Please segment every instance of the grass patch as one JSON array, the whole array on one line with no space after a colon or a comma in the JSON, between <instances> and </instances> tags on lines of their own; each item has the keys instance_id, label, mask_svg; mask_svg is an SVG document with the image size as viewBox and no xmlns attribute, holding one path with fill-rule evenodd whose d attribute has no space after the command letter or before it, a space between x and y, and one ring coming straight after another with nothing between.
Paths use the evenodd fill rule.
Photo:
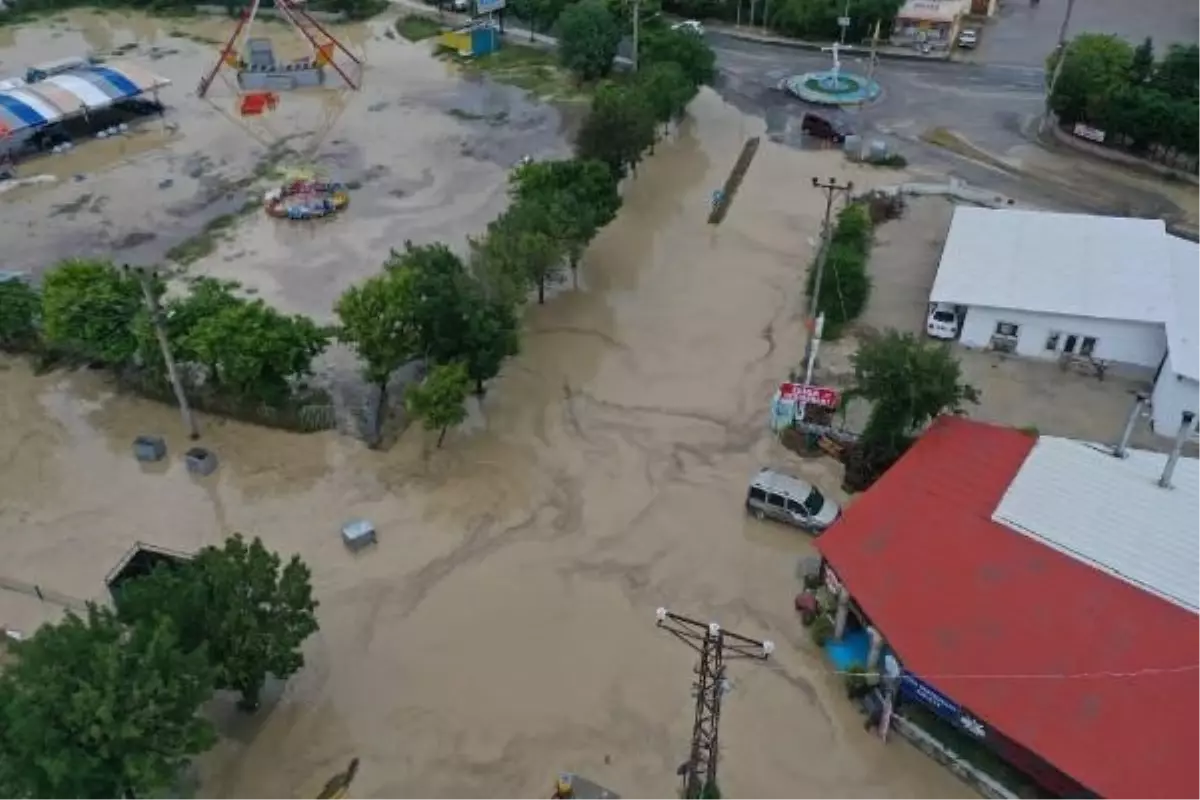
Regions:
<instances>
[{"instance_id":1,"label":"grass patch","mask_svg":"<svg viewBox=\"0 0 1200 800\"><path fill-rule=\"evenodd\" d=\"M416 42L431 38L448 29L434 19L415 13L410 13L398 19L395 24L396 32L405 39L411 42Z\"/></svg>"},{"instance_id":2,"label":"grass patch","mask_svg":"<svg viewBox=\"0 0 1200 800\"><path fill-rule=\"evenodd\" d=\"M466 70L487 74L494 80L521 88L546 101L575 102L589 99L591 86L579 84L568 72L559 66L556 52L525 45L505 43L499 51L483 57L462 62Z\"/></svg>"},{"instance_id":3,"label":"grass patch","mask_svg":"<svg viewBox=\"0 0 1200 800\"><path fill-rule=\"evenodd\" d=\"M920 135L920 139L925 142L942 148L967 158L1007 171L1013 171L1013 167L1005 162L975 147L954 132L943 127L937 127L925 131Z\"/></svg>"},{"instance_id":4,"label":"grass patch","mask_svg":"<svg viewBox=\"0 0 1200 800\"><path fill-rule=\"evenodd\" d=\"M219 242L223 240L242 218L258 210L261 206L260 201L254 198L248 198L235 212L222 214L208 221L200 232L186 239L168 250L165 255L166 259L187 266L213 253Z\"/></svg>"},{"instance_id":5,"label":"grass patch","mask_svg":"<svg viewBox=\"0 0 1200 800\"><path fill-rule=\"evenodd\" d=\"M180 29L173 29L167 32L168 37L181 39L190 41L194 43L209 46L217 46L224 43L216 39L198 34L191 33Z\"/></svg>"}]
</instances>

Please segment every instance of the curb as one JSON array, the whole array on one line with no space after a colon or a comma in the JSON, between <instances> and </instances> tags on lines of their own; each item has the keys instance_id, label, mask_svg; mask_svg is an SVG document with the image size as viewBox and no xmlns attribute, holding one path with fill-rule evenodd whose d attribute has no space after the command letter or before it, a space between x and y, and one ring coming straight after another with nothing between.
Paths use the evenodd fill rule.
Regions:
<instances>
[{"instance_id":1,"label":"curb","mask_svg":"<svg viewBox=\"0 0 1200 800\"><path fill-rule=\"evenodd\" d=\"M709 28L710 33L754 44L820 52L827 45L817 42L770 37L763 37L756 34L719 28ZM964 63L952 59L949 53L942 55L922 55L918 53L882 51L876 51L876 56L881 59L915 61L929 63ZM841 51L852 56L870 56L870 49L857 46L845 46Z\"/></svg>"},{"instance_id":2,"label":"curb","mask_svg":"<svg viewBox=\"0 0 1200 800\"><path fill-rule=\"evenodd\" d=\"M1151 173L1160 178L1200 185L1200 179L1194 174L1123 152L1110 150L1101 145L1095 145L1081 140L1064 130L1056 122L1047 126L1053 138L1057 143L1088 157L1144 173Z\"/></svg>"}]
</instances>

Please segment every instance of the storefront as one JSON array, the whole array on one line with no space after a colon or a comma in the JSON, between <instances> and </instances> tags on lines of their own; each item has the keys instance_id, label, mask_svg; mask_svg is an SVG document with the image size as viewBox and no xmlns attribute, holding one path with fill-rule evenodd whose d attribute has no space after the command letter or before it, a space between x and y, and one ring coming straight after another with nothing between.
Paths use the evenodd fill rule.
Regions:
<instances>
[{"instance_id":1,"label":"storefront","mask_svg":"<svg viewBox=\"0 0 1200 800\"><path fill-rule=\"evenodd\" d=\"M935 51L949 49L957 35L962 17L971 11L971 0L908 0L896 15L892 30L891 44L901 46L908 46Z\"/></svg>"}]
</instances>

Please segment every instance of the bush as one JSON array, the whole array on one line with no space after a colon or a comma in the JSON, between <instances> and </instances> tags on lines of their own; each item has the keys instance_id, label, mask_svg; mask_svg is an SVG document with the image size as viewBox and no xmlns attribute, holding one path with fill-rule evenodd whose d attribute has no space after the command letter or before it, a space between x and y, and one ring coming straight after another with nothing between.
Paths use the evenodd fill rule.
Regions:
<instances>
[{"instance_id":1,"label":"bush","mask_svg":"<svg viewBox=\"0 0 1200 800\"><path fill-rule=\"evenodd\" d=\"M833 635L835 626L833 621L827 614L819 615L809 628L810 635L814 644L818 647L823 647Z\"/></svg>"},{"instance_id":2,"label":"bush","mask_svg":"<svg viewBox=\"0 0 1200 800\"><path fill-rule=\"evenodd\" d=\"M831 238L818 299L818 312L825 315L824 336L829 339L836 338L846 325L854 321L863 311L869 297L871 285L866 269L872 237L872 225L868 209L863 203L854 203L842 210L838 217ZM817 270L815 261L807 277L806 292L810 298L816 287Z\"/></svg>"},{"instance_id":3,"label":"bush","mask_svg":"<svg viewBox=\"0 0 1200 800\"><path fill-rule=\"evenodd\" d=\"M844 675L844 680L848 696L852 699L864 695L870 688L870 684L867 677L865 669L859 665L851 665Z\"/></svg>"},{"instance_id":4,"label":"bush","mask_svg":"<svg viewBox=\"0 0 1200 800\"><path fill-rule=\"evenodd\" d=\"M37 326L41 300L36 290L23 280L16 279L0 280L0 349L12 352L28 352L36 347L38 340Z\"/></svg>"}]
</instances>

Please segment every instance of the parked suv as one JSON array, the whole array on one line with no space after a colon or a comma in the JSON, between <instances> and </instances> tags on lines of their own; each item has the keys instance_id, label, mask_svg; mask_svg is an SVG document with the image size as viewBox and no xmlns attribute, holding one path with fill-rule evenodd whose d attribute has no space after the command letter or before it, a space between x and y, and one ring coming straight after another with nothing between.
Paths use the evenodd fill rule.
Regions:
<instances>
[{"instance_id":1,"label":"parked suv","mask_svg":"<svg viewBox=\"0 0 1200 800\"><path fill-rule=\"evenodd\" d=\"M801 479L765 467L753 477L748 488L746 503L747 511L760 519L767 517L818 534L822 533L840 517L841 509L837 503L827 498L817 489Z\"/></svg>"},{"instance_id":2,"label":"parked suv","mask_svg":"<svg viewBox=\"0 0 1200 800\"><path fill-rule=\"evenodd\" d=\"M810 112L805 115L801 122L801 130L808 135L836 143L842 143L852 132L846 124L836 119L829 119Z\"/></svg>"}]
</instances>

